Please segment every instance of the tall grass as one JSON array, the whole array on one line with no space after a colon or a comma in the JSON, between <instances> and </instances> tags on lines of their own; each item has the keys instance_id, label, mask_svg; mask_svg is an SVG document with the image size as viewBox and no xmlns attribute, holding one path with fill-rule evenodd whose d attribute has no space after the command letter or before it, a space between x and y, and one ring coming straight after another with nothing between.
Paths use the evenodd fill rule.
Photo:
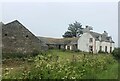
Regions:
<instances>
[{"instance_id":1,"label":"tall grass","mask_svg":"<svg viewBox=\"0 0 120 81\"><path fill-rule=\"evenodd\" d=\"M68 51L58 50L51 50L44 52L37 55L36 57L32 57L28 59L26 59L26 63L23 64L17 68L18 69L14 71L14 67L12 70L10 69L3 68L3 78L6 79L12 78L23 79L117 79L118 75L118 70L117 72L118 64L116 60L115 60L111 54L92 54L81 52ZM31 60L32 60L32 62L28 61Z\"/></svg>"}]
</instances>

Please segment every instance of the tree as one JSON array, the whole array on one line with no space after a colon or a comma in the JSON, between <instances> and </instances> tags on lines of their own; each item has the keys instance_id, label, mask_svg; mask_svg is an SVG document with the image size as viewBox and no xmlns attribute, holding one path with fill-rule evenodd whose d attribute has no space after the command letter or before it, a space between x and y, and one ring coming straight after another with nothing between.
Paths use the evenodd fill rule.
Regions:
<instances>
[{"instance_id":1,"label":"tree","mask_svg":"<svg viewBox=\"0 0 120 81\"><path fill-rule=\"evenodd\" d=\"M83 33L82 30L83 29L81 23L80 23L76 21L74 22L76 23L70 24L69 23L68 31L64 33L63 37L77 37L81 34Z\"/></svg>"},{"instance_id":2,"label":"tree","mask_svg":"<svg viewBox=\"0 0 120 81\"><path fill-rule=\"evenodd\" d=\"M112 53L112 54L116 59L120 61L120 48L115 48L113 52Z\"/></svg>"},{"instance_id":3,"label":"tree","mask_svg":"<svg viewBox=\"0 0 120 81\"><path fill-rule=\"evenodd\" d=\"M66 31L64 35L62 36L65 38L69 38L73 37L72 33L70 31Z\"/></svg>"}]
</instances>

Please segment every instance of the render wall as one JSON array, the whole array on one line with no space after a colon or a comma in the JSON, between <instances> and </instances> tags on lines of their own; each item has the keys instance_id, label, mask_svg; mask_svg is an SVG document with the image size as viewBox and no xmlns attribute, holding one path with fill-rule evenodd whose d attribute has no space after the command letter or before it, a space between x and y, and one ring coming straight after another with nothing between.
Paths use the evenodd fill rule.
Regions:
<instances>
[{"instance_id":1,"label":"render wall","mask_svg":"<svg viewBox=\"0 0 120 81\"><path fill-rule=\"evenodd\" d=\"M107 46L107 52L110 53L110 47L112 47L112 52L114 49L115 44L114 43L106 42L103 41L103 42L96 41L96 49L98 53L100 49L100 46L102 46L102 51L106 52L105 51L105 46Z\"/></svg>"},{"instance_id":2,"label":"render wall","mask_svg":"<svg viewBox=\"0 0 120 81\"><path fill-rule=\"evenodd\" d=\"M90 45L93 46L93 53L98 53L100 49L100 46L102 46L102 51L106 52L105 51L105 46L107 46L107 52L110 53L110 47L112 47L112 52L114 50L115 44L114 43L106 42L102 41L104 42L96 41L95 41L94 37L92 37L92 35L88 33L84 33L78 40L78 49L82 51L89 52L89 47ZM93 42L91 44L89 41L90 37L91 38L93 38Z\"/></svg>"},{"instance_id":3,"label":"render wall","mask_svg":"<svg viewBox=\"0 0 120 81\"><path fill-rule=\"evenodd\" d=\"M89 46L92 45L93 47L93 52L95 53L96 52L95 49L95 42L96 44L95 39L91 36L92 35L88 33L84 33L78 40L78 49L82 51L89 52ZM93 38L93 42L91 44L89 41L90 38Z\"/></svg>"}]
</instances>

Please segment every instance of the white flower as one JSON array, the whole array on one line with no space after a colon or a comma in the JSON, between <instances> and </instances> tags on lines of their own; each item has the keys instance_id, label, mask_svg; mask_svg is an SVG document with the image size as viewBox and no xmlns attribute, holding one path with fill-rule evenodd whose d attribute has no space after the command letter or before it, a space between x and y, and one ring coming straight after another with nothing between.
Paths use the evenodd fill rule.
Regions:
<instances>
[{"instance_id":1,"label":"white flower","mask_svg":"<svg viewBox=\"0 0 120 81\"><path fill-rule=\"evenodd\" d=\"M13 69L12 67L11 70Z\"/></svg>"},{"instance_id":2,"label":"white flower","mask_svg":"<svg viewBox=\"0 0 120 81\"><path fill-rule=\"evenodd\" d=\"M75 77L72 77L72 79L75 79Z\"/></svg>"}]
</instances>

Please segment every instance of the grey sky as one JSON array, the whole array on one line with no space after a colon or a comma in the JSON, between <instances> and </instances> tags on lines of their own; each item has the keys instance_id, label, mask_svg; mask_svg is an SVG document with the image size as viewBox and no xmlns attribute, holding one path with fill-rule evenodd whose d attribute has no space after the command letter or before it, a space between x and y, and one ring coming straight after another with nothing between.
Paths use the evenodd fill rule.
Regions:
<instances>
[{"instance_id":1,"label":"grey sky","mask_svg":"<svg viewBox=\"0 0 120 81\"><path fill-rule=\"evenodd\" d=\"M33 33L36 35L50 37L62 37L63 33L67 30L68 26L68 24L73 23L75 20L81 23L83 26L88 25L93 26L93 31L99 32L101 33L105 30L111 35L113 39L116 43L116 47L117 46L118 38L118 7L117 2L83 2L53 2L31 3L27 3L23 2L25 3L3 3L2 8L2 21L5 23L7 23L17 19Z\"/></svg>"}]
</instances>

